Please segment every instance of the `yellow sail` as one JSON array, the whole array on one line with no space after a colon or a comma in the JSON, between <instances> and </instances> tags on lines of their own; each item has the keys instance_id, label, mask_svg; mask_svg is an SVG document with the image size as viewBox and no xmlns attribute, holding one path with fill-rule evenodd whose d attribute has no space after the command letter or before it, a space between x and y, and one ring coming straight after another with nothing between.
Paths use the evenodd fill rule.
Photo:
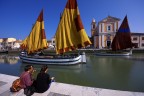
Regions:
<instances>
[{"instance_id":1,"label":"yellow sail","mask_svg":"<svg viewBox=\"0 0 144 96\"><path fill-rule=\"evenodd\" d=\"M68 0L68 1L65 8L63 13L59 24L56 32L56 53L59 54L69 51L76 50L76 49L84 47L91 44L91 42L88 37L82 23L80 16L79 10L77 5L77 1L75 0Z\"/></svg>"},{"instance_id":2,"label":"yellow sail","mask_svg":"<svg viewBox=\"0 0 144 96\"><path fill-rule=\"evenodd\" d=\"M28 37L24 40L23 41L21 45L21 49L26 50L27 50L28 54L31 53L33 53L39 51L48 47L47 41L45 33L44 25L43 16L43 10L42 10L39 16L36 21L35 25L33 27L31 32Z\"/></svg>"}]
</instances>

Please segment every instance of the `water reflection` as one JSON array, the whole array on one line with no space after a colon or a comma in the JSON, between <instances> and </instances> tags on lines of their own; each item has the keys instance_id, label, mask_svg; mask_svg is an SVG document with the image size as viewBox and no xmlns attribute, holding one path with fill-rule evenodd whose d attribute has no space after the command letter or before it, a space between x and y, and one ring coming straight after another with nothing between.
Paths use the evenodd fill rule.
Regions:
<instances>
[{"instance_id":1,"label":"water reflection","mask_svg":"<svg viewBox=\"0 0 144 96\"><path fill-rule=\"evenodd\" d=\"M65 75L63 74L73 73L71 72L78 74L82 71L84 65L85 67L85 64L77 64L79 65L65 66L61 66L57 65L59 66L55 65L48 65L48 70L50 71L48 71L51 75L52 76L56 77L60 75L58 74ZM37 64L23 63L23 61L20 68L21 72L25 70L23 68L27 65L33 65L36 71L34 75L35 75L34 78L38 73L39 71L40 73L40 70L43 65L44 64Z\"/></svg>"},{"instance_id":2,"label":"water reflection","mask_svg":"<svg viewBox=\"0 0 144 96\"><path fill-rule=\"evenodd\" d=\"M71 71L72 70L76 72L80 71L82 64L78 64L78 65L67 66L63 66L57 65L59 66L55 65L48 65L49 70L60 72L63 71ZM27 63L23 63L22 61L21 68L24 68L24 66L29 65L33 65L35 69L41 70L39 69L44 65L42 64L37 64ZM75 71L76 70L78 71Z\"/></svg>"},{"instance_id":3,"label":"water reflection","mask_svg":"<svg viewBox=\"0 0 144 96\"><path fill-rule=\"evenodd\" d=\"M48 71L50 75L55 77L56 81L59 82L73 84L84 86L88 86L92 87L103 88L119 90L133 91L137 91L144 92L144 66L143 59L144 55L143 53L141 54L135 54L131 56L127 57L116 57L110 56L112 57L104 56L86 55L87 63L88 64L81 64L74 66L64 66L48 65L49 69L49 71ZM5 60L1 58L4 58L4 56L0 55L0 61L4 64L0 64L0 73L15 75L19 76L22 71L24 70L24 66L28 64L29 63L22 63L21 60L17 60L19 61L15 64L10 65L12 64L3 63ZM35 78L42 66L41 64L31 64L35 67L36 71L34 74L34 76ZM9 58L8 54L5 58ZM15 57L12 59L16 59Z\"/></svg>"},{"instance_id":4,"label":"water reflection","mask_svg":"<svg viewBox=\"0 0 144 96\"><path fill-rule=\"evenodd\" d=\"M16 64L18 61L19 57L17 56L5 54L4 55L0 55L0 64Z\"/></svg>"},{"instance_id":5,"label":"water reflection","mask_svg":"<svg viewBox=\"0 0 144 96\"><path fill-rule=\"evenodd\" d=\"M133 62L133 64L131 68L131 71L129 77L129 81L131 82L128 82L128 86L133 90L135 90L136 87L136 91L144 92L144 59L140 59L142 58L134 60L136 62Z\"/></svg>"},{"instance_id":6,"label":"water reflection","mask_svg":"<svg viewBox=\"0 0 144 96\"><path fill-rule=\"evenodd\" d=\"M140 61L144 61L144 54L142 53L140 54L135 54L129 57L128 59L133 60Z\"/></svg>"}]
</instances>

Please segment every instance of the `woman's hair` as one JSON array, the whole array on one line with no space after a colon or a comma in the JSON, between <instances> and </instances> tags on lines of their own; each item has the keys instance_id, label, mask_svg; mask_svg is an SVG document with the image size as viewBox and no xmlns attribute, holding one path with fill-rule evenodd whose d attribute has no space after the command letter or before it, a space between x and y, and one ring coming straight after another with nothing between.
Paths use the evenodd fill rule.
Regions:
<instances>
[{"instance_id":1,"label":"woman's hair","mask_svg":"<svg viewBox=\"0 0 144 96\"><path fill-rule=\"evenodd\" d=\"M40 71L40 73L44 73L48 68L48 66L47 65L43 65Z\"/></svg>"},{"instance_id":2,"label":"woman's hair","mask_svg":"<svg viewBox=\"0 0 144 96\"><path fill-rule=\"evenodd\" d=\"M34 67L31 65L26 65L24 69L24 71L27 71L31 69L31 67Z\"/></svg>"}]
</instances>

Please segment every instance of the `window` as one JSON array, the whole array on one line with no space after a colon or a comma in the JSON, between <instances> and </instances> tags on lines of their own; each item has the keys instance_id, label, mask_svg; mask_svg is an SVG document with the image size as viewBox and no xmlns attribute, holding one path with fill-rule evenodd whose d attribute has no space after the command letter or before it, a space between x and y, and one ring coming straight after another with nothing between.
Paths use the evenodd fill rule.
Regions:
<instances>
[{"instance_id":1,"label":"window","mask_svg":"<svg viewBox=\"0 0 144 96\"><path fill-rule=\"evenodd\" d=\"M107 31L110 31L111 30L111 26L109 25L108 24Z\"/></svg>"},{"instance_id":2,"label":"window","mask_svg":"<svg viewBox=\"0 0 144 96\"><path fill-rule=\"evenodd\" d=\"M144 47L144 43L142 43L141 46Z\"/></svg>"},{"instance_id":3,"label":"window","mask_svg":"<svg viewBox=\"0 0 144 96\"><path fill-rule=\"evenodd\" d=\"M95 29L95 25L93 25L93 29Z\"/></svg>"},{"instance_id":4,"label":"window","mask_svg":"<svg viewBox=\"0 0 144 96\"><path fill-rule=\"evenodd\" d=\"M136 41L137 39L137 37L134 37L133 40Z\"/></svg>"},{"instance_id":5,"label":"window","mask_svg":"<svg viewBox=\"0 0 144 96\"><path fill-rule=\"evenodd\" d=\"M142 37L142 40L144 40L144 37Z\"/></svg>"},{"instance_id":6,"label":"window","mask_svg":"<svg viewBox=\"0 0 144 96\"><path fill-rule=\"evenodd\" d=\"M138 48L138 43L134 43L134 48Z\"/></svg>"}]
</instances>

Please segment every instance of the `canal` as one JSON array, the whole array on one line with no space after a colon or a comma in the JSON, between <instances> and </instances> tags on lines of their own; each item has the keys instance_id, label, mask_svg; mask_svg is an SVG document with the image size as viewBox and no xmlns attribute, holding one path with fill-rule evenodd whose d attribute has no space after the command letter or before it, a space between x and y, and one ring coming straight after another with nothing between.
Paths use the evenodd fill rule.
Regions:
<instances>
[{"instance_id":1,"label":"canal","mask_svg":"<svg viewBox=\"0 0 144 96\"><path fill-rule=\"evenodd\" d=\"M59 82L73 84L84 86L88 86L93 87L111 89L120 90L135 91L140 92L144 92L144 55L143 53L139 54L133 54L133 56L123 57L116 57L110 56L112 57L89 55L87 55L87 64L81 64L74 66L56 66L48 65L49 67L49 73L50 75L55 77L56 82ZM22 63L19 59L18 55L16 54L10 54L8 55L0 54L0 73L5 74L19 76L21 72L22 72L25 65L27 65L26 63ZM39 72L42 65L37 65L33 64L34 68L35 66L36 72L34 73L34 77L35 79L38 72Z\"/></svg>"}]
</instances>

